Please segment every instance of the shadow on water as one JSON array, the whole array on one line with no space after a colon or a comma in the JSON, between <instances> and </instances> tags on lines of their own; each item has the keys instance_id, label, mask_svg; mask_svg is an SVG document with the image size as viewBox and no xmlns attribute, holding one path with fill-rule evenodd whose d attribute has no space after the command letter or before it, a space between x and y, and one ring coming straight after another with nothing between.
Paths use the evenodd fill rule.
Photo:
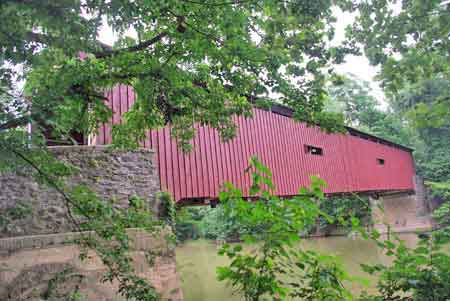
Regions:
<instances>
[{"instance_id":1,"label":"shadow on water","mask_svg":"<svg viewBox=\"0 0 450 301\"><path fill-rule=\"evenodd\" d=\"M199 240L194 241L189 241L177 247L176 254L178 269L182 279L182 285L184 296L186 301L200 301L204 300L225 301L242 300L237 296L233 294L231 288L218 281L216 277L216 266L226 265L227 261L225 257L217 255L218 246L213 241ZM339 257L347 272L352 276L365 279L369 281L369 287L360 281L356 281L346 284L353 292L357 293L363 289L370 290L370 286L375 284L373 280L359 268L361 263L369 264L382 263L389 263L389 257L385 256L376 246L373 242L363 240L359 238L337 237L326 237L324 238L315 238L307 239L302 241L302 246L322 252L335 255ZM416 234L399 234L400 238L405 241L407 245L412 246L416 243L417 239Z\"/></svg>"}]
</instances>

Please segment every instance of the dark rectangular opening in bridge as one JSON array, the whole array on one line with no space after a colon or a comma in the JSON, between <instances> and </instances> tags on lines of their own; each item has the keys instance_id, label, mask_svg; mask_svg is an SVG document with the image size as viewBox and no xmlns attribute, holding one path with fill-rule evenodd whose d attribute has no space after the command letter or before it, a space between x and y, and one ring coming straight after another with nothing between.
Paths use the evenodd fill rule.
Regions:
<instances>
[{"instance_id":1,"label":"dark rectangular opening in bridge","mask_svg":"<svg viewBox=\"0 0 450 301\"><path fill-rule=\"evenodd\" d=\"M316 155L322 156L323 154L323 150L322 148L309 145L305 145L305 151L307 154Z\"/></svg>"},{"instance_id":2,"label":"dark rectangular opening in bridge","mask_svg":"<svg viewBox=\"0 0 450 301\"><path fill-rule=\"evenodd\" d=\"M385 160L380 158L377 158L377 161L378 165L384 165L385 164Z\"/></svg>"}]
</instances>

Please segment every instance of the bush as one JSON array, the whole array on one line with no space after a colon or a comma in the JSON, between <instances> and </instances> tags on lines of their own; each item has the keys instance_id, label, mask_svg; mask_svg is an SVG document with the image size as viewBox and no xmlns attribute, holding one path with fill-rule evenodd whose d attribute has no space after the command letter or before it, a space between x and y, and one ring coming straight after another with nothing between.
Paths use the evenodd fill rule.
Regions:
<instances>
[{"instance_id":1,"label":"bush","mask_svg":"<svg viewBox=\"0 0 450 301\"><path fill-rule=\"evenodd\" d=\"M328 216L333 218L319 217L319 229L325 233L334 228L339 224L342 225L342 220L349 220L353 217L363 221L369 220L371 216L371 208L368 197L353 194L351 195L335 196L329 197L321 201L319 208Z\"/></svg>"},{"instance_id":2,"label":"bush","mask_svg":"<svg viewBox=\"0 0 450 301\"><path fill-rule=\"evenodd\" d=\"M203 207L184 207L177 210L175 228L175 233L178 241L181 242L191 239L197 239L201 237L200 231L200 227L199 225L204 216Z\"/></svg>"},{"instance_id":3,"label":"bush","mask_svg":"<svg viewBox=\"0 0 450 301\"><path fill-rule=\"evenodd\" d=\"M387 254L393 257L393 264L389 266L380 265L370 266L363 265L363 269L367 272L378 276L378 281L377 285L378 291L378 295L363 295L360 300L371 300L382 301L387 300L410 301L443 301L450 300L450 256L442 248L445 243L448 243L448 238L442 238L440 234L434 233L421 235L418 246L412 249L408 248L400 241L396 244L389 241L382 242L383 248L387 249Z\"/></svg>"},{"instance_id":4,"label":"bush","mask_svg":"<svg viewBox=\"0 0 450 301\"><path fill-rule=\"evenodd\" d=\"M312 185L307 188L301 188L298 195L290 199L282 199L272 194L275 190L271 180L271 173L269 169L261 164L256 158L251 158L251 164L253 184L250 189L250 193L258 199L252 202L244 199L240 190L228 184L227 189L220 194L220 201L224 207L225 217L233 217L246 231L241 236L245 242L253 247L252 251L244 251L241 245L231 246L226 244L220 249L219 254L227 256L230 260L229 266L218 267L218 279L229 283L235 292L239 293L247 301L270 300L285 300L295 298L303 300L350 300L350 294L342 284L343 280L348 278L335 258L309 250L304 250L300 244L301 240L299 234L303 232L316 222L317 218L322 217L331 219L318 208L318 201L323 200L324 196L322 189L325 184L323 180L316 178L312 178Z\"/></svg>"},{"instance_id":5,"label":"bush","mask_svg":"<svg viewBox=\"0 0 450 301\"><path fill-rule=\"evenodd\" d=\"M197 207L183 208L178 211L176 231L180 242L189 239L196 239L201 238L210 239L229 240L234 241L239 240L240 236L253 231L258 231L257 228L250 229L248 225L240 223L236 216L227 216L224 207L219 203L216 208L204 207ZM362 220L368 220L371 215L371 211L369 201L367 197L355 195L347 195L349 196L331 197L325 198L320 202L319 209L325 214L318 218L318 223L319 229L325 233L335 228L339 225L343 226L345 223L341 223L345 220L349 220L353 217ZM314 223L304 229L302 235L312 233L318 224ZM347 224L347 229L351 227Z\"/></svg>"}]
</instances>

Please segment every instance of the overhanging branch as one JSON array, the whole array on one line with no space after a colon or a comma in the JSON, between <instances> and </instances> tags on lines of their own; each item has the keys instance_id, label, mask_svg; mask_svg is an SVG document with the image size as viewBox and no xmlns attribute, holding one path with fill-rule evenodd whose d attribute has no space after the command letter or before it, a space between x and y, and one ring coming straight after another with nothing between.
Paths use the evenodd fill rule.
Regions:
<instances>
[{"instance_id":1,"label":"overhanging branch","mask_svg":"<svg viewBox=\"0 0 450 301\"><path fill-rule=\"evenodd\" d=\"M156 43L169 34L166 32L161 32L161 33L151 39L147 40L136 45L131 47L123 48L115 50L109 50L101 52L94 53L95 57L98 58L104 58L127 52L134 52L143 50Z\"/></svg>"}]
</instances>

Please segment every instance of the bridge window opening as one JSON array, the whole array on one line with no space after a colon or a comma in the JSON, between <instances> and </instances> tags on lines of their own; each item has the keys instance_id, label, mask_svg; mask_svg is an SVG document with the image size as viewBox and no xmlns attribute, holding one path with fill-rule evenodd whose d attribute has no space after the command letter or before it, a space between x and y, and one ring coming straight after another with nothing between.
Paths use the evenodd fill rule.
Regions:
<instances>
[{"instance_id":1,"label":"bridge window opening","mask_svg":"<svg viewBox=\"0 0 450 301\"><path fill-rule=\"evenodd\" d=\"M380 158L377 158L377 161L378 165L384 165L385 164L385 160Z\"/></svg>"},{"instance_id":2,"label":"bridge window opening","mask_svg":"<svg viewBox=\"0 0 450 301\"><path fill-rule=\"evenodd\" d=\"M308 154L322 156L323 154L323 150L322 148L309 145L305 145L305 152Z\"/></svg>"}]
</instances>

